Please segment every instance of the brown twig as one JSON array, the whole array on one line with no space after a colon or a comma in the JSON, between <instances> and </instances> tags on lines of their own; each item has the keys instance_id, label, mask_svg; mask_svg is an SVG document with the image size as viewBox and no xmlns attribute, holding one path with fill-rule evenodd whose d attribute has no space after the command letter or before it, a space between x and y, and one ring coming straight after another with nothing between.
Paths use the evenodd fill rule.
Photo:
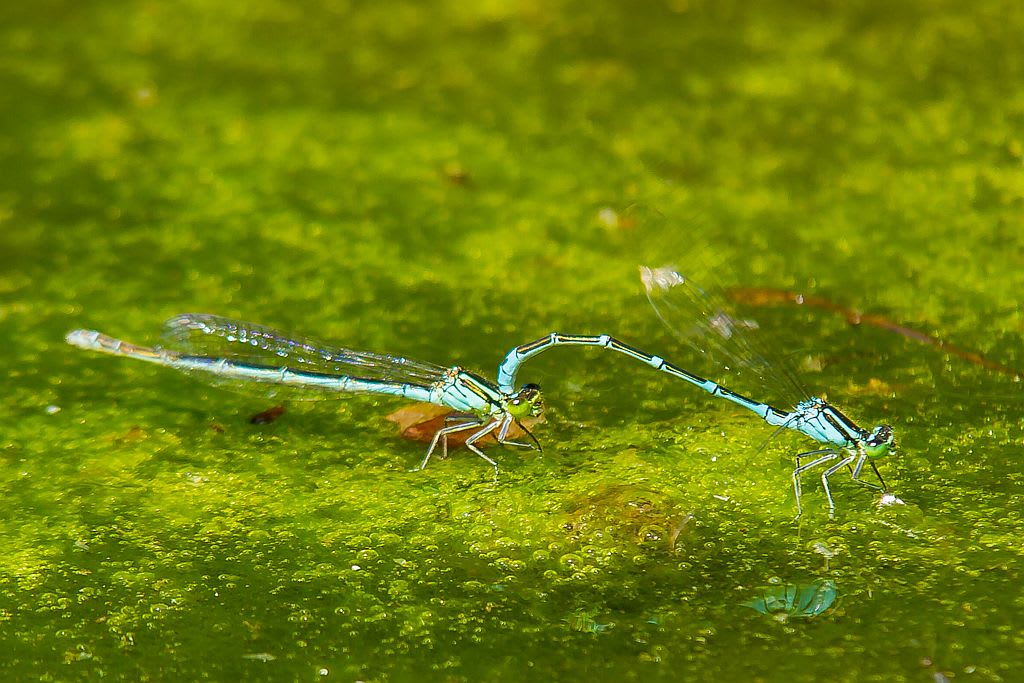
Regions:
<instances>
[{"instance_id":1,"label":"brown twig","mask_svg":"<svg viewBox=\"0 0 1024 683\"><path fill-rule=\"evenodd\" d=\"M805 305L842 315L851 326L864 324L893 332L907 338L928 345L982 367L1012 376L1017 382L1024 377L1024 372L998 362L990 360L978 353L964 349L923 332L899 324L883 316L874 314L864 314L859 311L837 304L823 297L769 288L731 288L728 293L731 298L739 303L755 306L786 304Z\"/></svg>"}]
</instances>

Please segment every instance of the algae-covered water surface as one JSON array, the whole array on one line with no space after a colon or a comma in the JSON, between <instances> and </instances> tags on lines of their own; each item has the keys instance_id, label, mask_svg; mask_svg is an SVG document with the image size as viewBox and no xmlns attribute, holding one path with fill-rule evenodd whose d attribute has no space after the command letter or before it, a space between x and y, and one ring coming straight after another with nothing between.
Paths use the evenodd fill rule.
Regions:
<instances>
[{"instance_id":1,"label":"algae-covered water surface","mask_svg":"<svg viewBox=\"0 0 1024 683\"><path fill-rule=\"evenodd\" d=\"M1021 365L1024 209L1024 13L1018 3L444 2L40 2L0 8L0 670L6 680L710 680L1014 681L1024 665ZM387 417L409 405L389 396L292 403L224 390L156 366L84 352L63 342L71 328L97 329L140 344L159 344L162 320L189 310L252 320L352 347L463 367L491 379L508 349L551 332L612 334L699 373L734 382L663 327L644 296L636 266L668 264L732 296L738 321L756 321L760 342L860 425L892 424L900 450L877 463L898 504L836 473L832 519L817 474L807 477L798 521L791 480L794 455L817 446L797 433L778 434L751 414L620 355L592 349L556 349L526 363L518 379L542 385L547 412L533 430L544 451L484 444L501 474L462 447L417 472L431 430L401 429ZM772 388L733 387L773 402Z\"/></svg>"}]
</instances>

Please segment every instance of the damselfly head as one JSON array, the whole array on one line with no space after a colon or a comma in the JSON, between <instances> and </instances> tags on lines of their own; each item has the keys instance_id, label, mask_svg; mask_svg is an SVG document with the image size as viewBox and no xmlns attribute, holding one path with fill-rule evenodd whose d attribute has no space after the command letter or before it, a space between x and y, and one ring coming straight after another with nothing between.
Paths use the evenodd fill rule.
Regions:
<instances>
[{"instance_id":1,"label":"damselfly head","mask_svg":"<svg viewBox=\"0 0 1024 683\"><path fill-rule=\"evenodd\" d=\"M523 385L521 389L515 394L511 398L508 403L509 412L514 416L518 418L540 416L544 409L544 405L542 396L540 386L532 383L528 383Z\"/></svg>"},{"instance_id":2,"label":"damselfly head","mask_svg":"<svg viewBox=\"0 0 1024 683\"><path fill-rule=\"evenodd\" d=\"M892 427L888 425L877 425L862 443L865 453L872 458L882 457L897 450Z\"/></svg>"}]
</instances>

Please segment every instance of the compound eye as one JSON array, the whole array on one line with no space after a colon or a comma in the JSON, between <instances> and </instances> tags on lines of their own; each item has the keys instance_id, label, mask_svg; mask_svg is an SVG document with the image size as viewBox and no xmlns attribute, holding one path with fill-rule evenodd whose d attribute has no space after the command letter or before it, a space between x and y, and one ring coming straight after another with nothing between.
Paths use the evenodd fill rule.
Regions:
<instances>
[{"instance_id":1,"label":"compound eye","mask_svg":"<svg viewBox=\"0 0 1024 683\"><path fill-rule=\"evenodd\" d=\"M892 445L894 435L892 428L888 425L879 425L872 433L869 440L869 444L873 446L879 446L885 444Z\"/></svg>"}]
</instances>

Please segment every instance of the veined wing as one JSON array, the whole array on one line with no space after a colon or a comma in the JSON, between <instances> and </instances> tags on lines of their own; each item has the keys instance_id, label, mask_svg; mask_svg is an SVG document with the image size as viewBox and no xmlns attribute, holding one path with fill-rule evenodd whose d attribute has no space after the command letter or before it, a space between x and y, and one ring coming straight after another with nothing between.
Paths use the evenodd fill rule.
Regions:
<instances>
[{"instance_id":1,"label":"veined wing","mask_svg":"<svg viewBox=\"0 0 1024 683\"><path fill-rule=\"evenodd\" d=\"M648 299L660 319L677 337L707 361L709 368L740 378L741 382L754 385L748 388L762 392L761 401L770 397L789 403L779 408L791 408L808 395L787 365L781 360L768 361L754 333L758 326L755 321L736 318L729 313L729 308L721 296L704 290L670 266L651 268L641 266L640 271ZM712 379L726 383L727 379L710 374ZM708 372L702 368L697 372Z\"/></svg>"},{"instance_id":2,"label":"veined wing","mask_svg":"<svg viewBox=\"0 0 1024 683\"><path fill-rule=\"evenodd\" d=\"M392 393L373 389L368 383L429 387L444 379L449 369L434 364L392 355L358 351L328 344L309 338L292 336L268 327L208 314L182 314L167 321L164 326L164 348L183 356L214 359L263 368L287 369L308 374L313 381L326 377L347 377L363 381L346 388L344 393ZM285 398L322 398L335 392L312 381L309 386L296 386L294 375L284 382L287 373L280 375L281 379L269 373L255 373L247 377L218 378L213 370L198 368L199 372L190 372L214 383L244 390L244 385L251 382L279 385L268 393Z\"/></svg>"}]
</instances>

